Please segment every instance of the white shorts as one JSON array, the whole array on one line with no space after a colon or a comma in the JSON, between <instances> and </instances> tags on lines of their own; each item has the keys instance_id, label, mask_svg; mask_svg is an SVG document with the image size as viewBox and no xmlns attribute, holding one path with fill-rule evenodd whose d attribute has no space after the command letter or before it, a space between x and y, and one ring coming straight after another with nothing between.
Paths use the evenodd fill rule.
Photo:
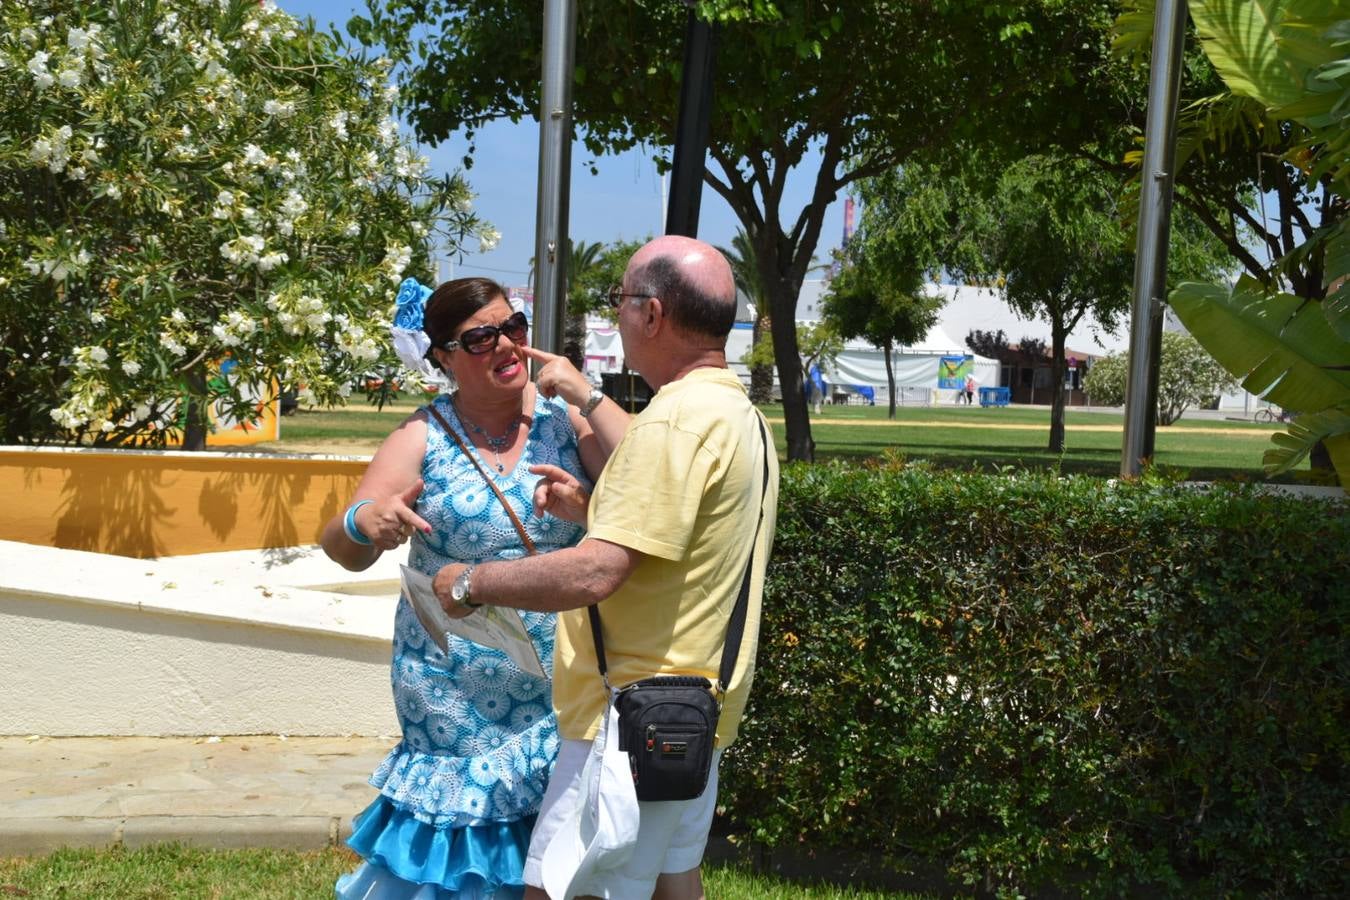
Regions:
<instances>
[{"instance_id":1,"label":"white shorts","mask_svg":"<svg viewBox=\"0 0 1350 900\"><path fill-rule=\"evenodd\" d=\"M603 882L581 885L580 895L622 900L650 900L659 874L684 872L697 868L702 860L716 805L719 766L722 750L715 750L707 787L700 797L687 801L640 802L638 838L631 857L620 869L604 873ZM542 889L541 863L545 849L561 825L570 820L580 792L581 774L592 747L591 741L563 740L533 831L524 871L525 883Z\"/></svg>"}]
</instances>

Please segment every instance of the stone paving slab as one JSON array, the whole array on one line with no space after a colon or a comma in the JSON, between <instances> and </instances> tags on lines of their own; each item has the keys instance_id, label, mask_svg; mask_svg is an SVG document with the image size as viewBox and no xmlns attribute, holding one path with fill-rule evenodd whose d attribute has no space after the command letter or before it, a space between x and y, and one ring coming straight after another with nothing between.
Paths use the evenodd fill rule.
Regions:
<instances>
[{"instance_id":1,"label":"stone paving slab","mask_svg":"<svg viewBox=\"0 0 1350 900\"><path fill-rule=\"evenodd\" d=\"M375 798L366 779L397 740L385 737L318 737L232 736L219 738L83 737L0 737L0 855L23 855L48 852L62 846L79 847L135 846L170 841L217 848L255 847L309 849L339 844L350 832L352 818Z\"/></svg>"}]
</instances>

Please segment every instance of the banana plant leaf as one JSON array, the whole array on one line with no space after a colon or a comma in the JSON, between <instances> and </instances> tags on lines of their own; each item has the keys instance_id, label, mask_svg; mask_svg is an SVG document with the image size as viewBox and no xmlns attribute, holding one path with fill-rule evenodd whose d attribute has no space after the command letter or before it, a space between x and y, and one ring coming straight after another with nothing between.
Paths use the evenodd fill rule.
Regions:
<instances>
[{"instance_id":1,"label":"banana plant leaf","mask_svg":"<svg viewBox=\"0 0 1350 900\"><path fill-rule=\"evenodd\" d=\"M1345 408L1333 408L1326 411L1296 417L1285 432L1279 432L1272 436L1273 448L1266 450L1263 456L1263 468L1269 476L1290 470L1301 461L1319 440L1324 441L1343 485L1350 489L1350 412Z\"/></svg>"},{"instance_id":2,"label":"banana plant leaf","mask_svg":"<svg viewBox=\"0 0 1350 900\"><path fill-rule=\"evenodd\" d=\"M1322 36L1345 17L1350 5L1342 0L1190 0L1190 13L1206 53L1227 85L1235 93L1256 98L1274 110L1307 99L1309 72L1339 59L1334 47Z\"/></svg>"},{"instance_id":3,"label":"banana plant leaf","mask_svg":"<svg viewBox=\"0 0 1350 900\"><path fill-rule=\"evenodd\" d=\"M1289 431L1275 435L1275 448L1267 453L1265 463L1271 471L1282 471L1296 464L1318 440L1325 440L1343 485L1350 486L1350 430L1350 344L1335 332L1317 302L1282 293L1267 293L1259 282L1244 275L1232 289L1222 285L1183 283L1172 292L1169 303L1188 330L1247 390L1299 414Z\"/></svg>"},{"instance_id":4,"label":"banana plant leaf","mask_svg":"<svg viewBox=\"0 0 1350 900\"><path fill-rule=\"evenodd\" d=\"M1122 12L1113 25L1112 33L1113 39L1112 48L1115 53L1124 56L1136 56L1142 59L1146 57L1151 47L1154 28L1155 12L1155 0L1126 0L1122 5Z\"/></svg>"},{"instance_id":5,"label":"banana plant leaf","mask_svg":"<svg viewBox=\"0 0 1350 900\"><path fill-rule=\"evenodd\" d=\"M1350 219L1340 222L1325 243L1324 276L1327 293L1323 303L1324 313L1332 329L1342 341L1350 342Z\"/></svg>"},{"instance_id":6,"label":"banana plant leaf","mask_svg":"<svg viewBox=\"0 0 1350 900\"><path fill-rule=\"evenodd\" d=\"M1193 336L1247 389L1289 409L1316 412L1350 400L1350 343L1335 335L1317 303L1288 294L1268 294L1257 280L1244 275L1233 288L1213 284L1183 283L1169 296L1171 305Z\"/></svg>"}]
</instances>

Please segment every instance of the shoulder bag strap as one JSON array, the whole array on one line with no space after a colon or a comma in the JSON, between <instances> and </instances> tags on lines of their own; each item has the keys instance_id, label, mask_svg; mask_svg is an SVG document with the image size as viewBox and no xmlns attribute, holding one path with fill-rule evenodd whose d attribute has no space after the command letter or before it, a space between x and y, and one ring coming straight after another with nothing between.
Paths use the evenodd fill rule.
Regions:
<instances>
[{"instance_id":1,"label":"shoulder bag strap","mask_svg":"<svg viewBox=\"0 0 1350 900\"><path fill-rule=\"evenodd\" d=\"M728 689L742 642L747 614L755 546L761 529L769 475L769 462L768 455L770 443L762 418L759 422L765 457L758 519L739 595L728 626L728 633L725 641L717 688L719 694Z\"/></svg>"},{"instance_id":2,"label":"shoulder bag strap","mask_svg":"<svg viewBox=\"0 0 1350 900\"><path fill-rule=\"evenodd\" d=\"M761 497L758 520L739 594L729 622L715 691L720 695L726 690L731 678L743 639L753 567L754 552L762 522L769 475L769 449L771 445L762 417L758 423L760 428L764 453L764 464ZM588 608L591 629L596 649L598 667L605 683L609 688L600 617L597 607L593 605Z\"/></svg>"},{"instance_id":3,"label":"shoulder bag strap","mask_svg":"<svg viewBox=\"0 0 1350 900\"><path fill-rule=\"evenodd\" d=\"M514 510L488 473L484 469L475 456L456 432L446 421L434 405L428 405L427 410L438 422L443 430L454 440L466 457L472 462L503 506L516 529L530 555L537 554L537 549Z\"/></svg>"}]
</instances>

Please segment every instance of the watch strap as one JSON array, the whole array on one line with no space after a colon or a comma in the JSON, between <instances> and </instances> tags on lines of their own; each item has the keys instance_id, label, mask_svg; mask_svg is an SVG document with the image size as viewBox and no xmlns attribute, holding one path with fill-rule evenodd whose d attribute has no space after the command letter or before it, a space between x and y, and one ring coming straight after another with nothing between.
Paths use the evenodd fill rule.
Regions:
<instances>
[{"instance_id":1,"label":"watch strap","mask_svg":"<svg viewBox=\"0 0 1350 900\"><path fill-rule=\"evenodd\" d=\"M593 387L585 404L579 409L579 413L582 418L588 418L595 409L603 402L605 395L599 388Z\"/></svg>"},{"instance_id":2,"label":"watch strap","mask_svg":"<svg viewBox=\"0 0 1350 900\"><path fill-rule=\"evenodd\" d=\"M484 604L473 602L471 598L471 577L475 566L469 565L456 579L455 583L452 587L452 595L455 588L462 582L465 588L463 596L455 599L457 602L466 607L475 609L479 608Z\"/></svg>"}]
</instances>

